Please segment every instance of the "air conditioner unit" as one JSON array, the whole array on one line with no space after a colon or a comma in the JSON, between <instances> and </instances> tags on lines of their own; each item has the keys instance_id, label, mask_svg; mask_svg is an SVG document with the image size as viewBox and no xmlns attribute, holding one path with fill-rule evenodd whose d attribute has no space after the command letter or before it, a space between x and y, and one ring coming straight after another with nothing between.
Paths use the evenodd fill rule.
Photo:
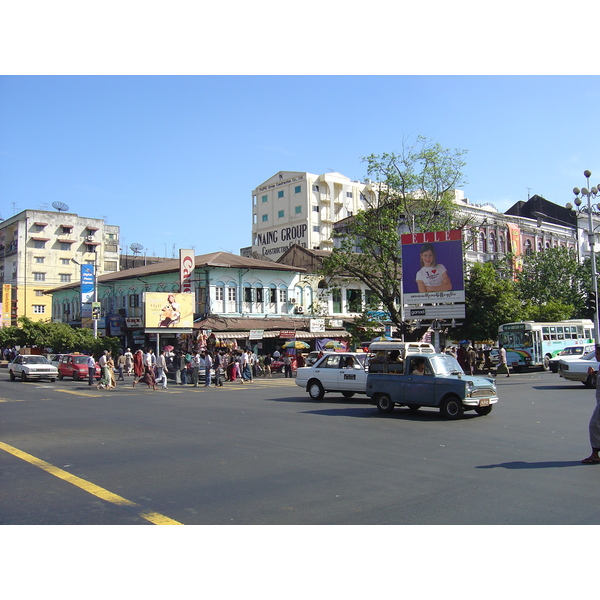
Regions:
<instances>
[{"instance_id":1,"label":"air conditioner unit","mask_svg":"<svg viewBox=\"0 0 600 600\"><path fill-rule=\"evenodd\" d=\"M95 235L88 235L87 238L88 241L93 241L95 239L94 236Z\"/></svg>"},{"instance_id":2,"label":"air conditioner unit","mask_svg":"<svg viewBox=\"0 0 600 600\"><path fill-rule=\"evenodd\" d=\"M296 306L294 312L297 314L303 314L304 312L304 307L302 306Z\"/></svg>"},{"instance_id":3,"label":"air conditioner unit","mask_svg":"<svg viewBox=\"0 0 600 600\"><path fill-rule=\"evenodd\" d=\"M290 296L289 301L291 304L295 304L296 302L296 298L292 297L291 298Z\"/></svg>"}]
</instances>

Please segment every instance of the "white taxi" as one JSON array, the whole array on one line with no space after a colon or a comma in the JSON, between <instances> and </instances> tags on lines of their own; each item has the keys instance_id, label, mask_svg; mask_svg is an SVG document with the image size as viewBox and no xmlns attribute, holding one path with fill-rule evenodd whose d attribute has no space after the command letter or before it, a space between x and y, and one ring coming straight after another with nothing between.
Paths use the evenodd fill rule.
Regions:
<instances>
[{"instance_id":1,"label":"white taxi","mask_svg":"<svg viewBox=\"0 0 600 600\"><path fill-rule=\"evenodd\" d=\"M306 390L312 399L321 400L326 392L338 392L348 399L356 393L366 394L367 371L365 367L367 355L363 353L341 352L333 352L325 354L311 366L297 368L295 383Z\"/></svg>"},{"instance_id":2,"label":"white taxi","mask_svg":"<svg viewBox=\"0 0 600 600\"><path fill-rule=\"evenodd\" d=\"M53 383L58 376L58 370L56 366L52 365L45 356L37 355L18 355L8 366L9 376L12 382L18 377L22 381L26 381L30 379L48 379Z\"/></svg>"}]
</instances>

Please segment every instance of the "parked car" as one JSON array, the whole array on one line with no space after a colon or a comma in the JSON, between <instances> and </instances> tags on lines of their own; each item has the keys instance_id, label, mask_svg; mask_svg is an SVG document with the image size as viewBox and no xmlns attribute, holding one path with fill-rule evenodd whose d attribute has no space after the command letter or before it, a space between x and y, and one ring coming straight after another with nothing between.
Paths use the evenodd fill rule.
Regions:
<instances>
[{"instance_id":1,"label":"parked car","mask_svg":"<svg viewBox=\"0 0 600 600\"><path fill-rule=\"evenodd\" d=\"M561 360L570 361L581 358L586 354L593 351L595 347L594 344L587 344L585 345L579 345L567 347L548 360L548 368L554 373L558 373L559 364Z\"/></svg>"},{"instance_id":2,"label":"parked car","mask_svg":"<svg viewBox=\"0 0 600 600\"><path fill-rule=\"evenodd\" d=\"M356 393L366 393L367 373L365 369L367 355L363 353L339 352L326 353L325 355L310 367L301 367L297 369L295 383L306 390L312 399L321 400L326 392L339 392L346 398L352 397Z\"/></svg>"},{"instance_id":3,"label":"parked car","mask_svg":"<svg viewBox=\"0 0 600 600\"><path fill-rule=\"evenodd\" d=\"M321 351L311 351L308 355L305 362L306 362L306 366L310 367L311 366L315 364L318 359L320 354L321 354Z\"/></svg>"},{"instance_id":4,"label":"parked car","mask_svg":"<svg viewBox=\"0 0 600 600\"><path fill-rule=\"evenodd\" d=\"M426 407L438 408L444 417L450 419L459 419L466 410L473 410L482 416L490 413L494 404L498 402L496 384L494 378L466 375L455 358L446 354L406 354L403 361L398 363L399 367L396 371L390 369L386 372L369 372L366 392L381 413L391 413L396 406L406 406L413 411Z\"/></svg>"},{"instance_id":5,"label":"parked car","mask_svg":"<svg viewBox=\"0 0 600 600\"><path fill-rule=\"evenodd\" d=\"M272 361L271 368L272 373L283 373L285 365L282 359L277 359ZM295 357L291 357L291 366L293 372L297 370L297 365Z\"/></svg>"},{"instance_id":6,"label":"parked car","mask_svg":"<svg viewBox=\"0 0 600 600\"><path fill-rule=\"evenodd\" d=\"M47 357L51 364L57 367L58 369L61 360L64 355L65 357L65 354L55 354Z\"/></svg>"},{"instance_id":7,"label":"parked car","mask_svg":"<svg viewBox=\"0 0 600 600\"><path fill-rule=\"evenodd\" d=\"M61 381L65 377L71 377L75 380L87 380L89 377L87 362L88 356L78 353L70 354L61 355L61 359L58 365L58 377ZM99 365L96 361L95 370L95 377L100 378L101 374L101 370Z\"/></svg>"},{"instance_id":8,"label":"parked car","mask_svg":"<svg viewBox=\"0 0 600 600\"><path fill-rule=\"evenodd\" d=\"M592 351L580 358L566 361L568 360L561 359L559 362L558 372L560 376L569 381L577 381L583 383L584 386L591 388L596 388L596 374L589 374L588 370L591 366L596 372L598 368L598 364L595 358L595 351Z\"/></svg>"},{"instance_id":9,"label":"parked car","mask_svg":"<svg viewBox=\"0 0 600 600\"><path fill-rule=\"evenodd\" d=\"M17 377L24 381L31 379L50 379L51 383L55 381L58 375L58 371L56 367L50 363L46 357L39 355L18 355L12 362L8 364L9 377L13 382Z\"/></svg>"}]
</instances>

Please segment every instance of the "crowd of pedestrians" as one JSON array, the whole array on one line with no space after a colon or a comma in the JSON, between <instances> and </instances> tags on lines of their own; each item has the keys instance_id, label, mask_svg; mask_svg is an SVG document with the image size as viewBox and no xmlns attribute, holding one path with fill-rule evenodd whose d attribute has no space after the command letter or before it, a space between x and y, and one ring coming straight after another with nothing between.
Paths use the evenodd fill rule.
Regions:
<instances>
[{"instance_id":1,"label":"crowd of pedestrians","mask_svg":"<svg viewBox=\"0 0 600 600\"><path fill-rule=\"evenodd\" d=\"M273 354L257 355L249 348L230 350L218 350L213 352L203 349L196 352L177 351L173 352L162 349L157 357L152 348L139 348L133 354L129 348L120 353L115 361L110 351L106 350L98 359L101 375L100 381L95 384L96 362L92 354L88 358L89 385L95 385L99 389L114 389L119 381L124 381L131 376L133 388L139 383L145 383L149 389L156 390L159 386L168 390L169 376L171 374L171 384L179 386L208 387L222 387L224 381L245 384L253 383L256 377L272 378L274 360L282 360L285 377L293 377L291 357L276 350ZM297 365L304 366L304 360L298 354Z\"/></svg>"}]
</instances>

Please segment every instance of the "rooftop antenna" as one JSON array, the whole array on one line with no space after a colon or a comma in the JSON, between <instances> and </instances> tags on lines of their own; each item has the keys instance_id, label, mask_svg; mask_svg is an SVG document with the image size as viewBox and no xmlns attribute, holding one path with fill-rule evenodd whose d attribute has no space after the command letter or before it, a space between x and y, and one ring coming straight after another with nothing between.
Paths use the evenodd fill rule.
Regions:
<instances>
[{"instance_id":1,"label":"rooftop antenna","mask_svg":"<svg viewBox=\"0 0 600 600\"><path fill-rule=\"evenodd\" d=\"M52 203L53 209L54 207L57 211L62 212L69 210L69 206L68 205L64 203L59 201L56 201Z\"/></svg>"},{"instance_id":2,"label":"rooftop antenna","mask_svg":"<svg viewBox=\"0 0 600 600\"><path fill-rule=\"evenodd\" d=\"M143 245L139 243L132 243L130 246L130 248L134 255L140 254L143 248Z\"/></svg>"}]
</instances>

